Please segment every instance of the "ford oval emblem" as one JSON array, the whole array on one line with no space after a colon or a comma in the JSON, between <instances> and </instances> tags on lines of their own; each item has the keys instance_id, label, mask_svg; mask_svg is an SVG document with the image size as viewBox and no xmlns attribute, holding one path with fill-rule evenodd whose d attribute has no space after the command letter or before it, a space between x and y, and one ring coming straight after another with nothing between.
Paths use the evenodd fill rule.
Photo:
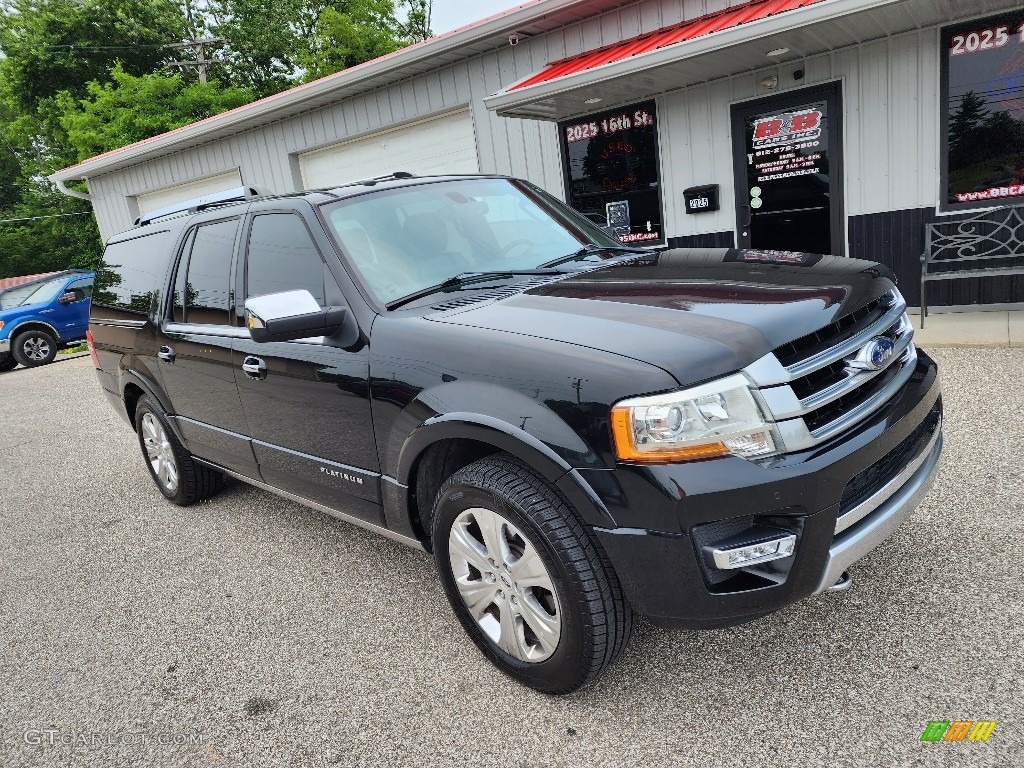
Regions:
<instances>
[{"instance_id":1,"label":"ford oval emblem","mask_svg":"<svg viewBox=\"0 0 1024 768\"><path fill-rule=\"evenodd\" d=\"M878 371L886 367L895 353L895 343L887 337L876 337L862 347L854 359L848 362L852 367L864 370Z\"/></svg>"}]
</instances>

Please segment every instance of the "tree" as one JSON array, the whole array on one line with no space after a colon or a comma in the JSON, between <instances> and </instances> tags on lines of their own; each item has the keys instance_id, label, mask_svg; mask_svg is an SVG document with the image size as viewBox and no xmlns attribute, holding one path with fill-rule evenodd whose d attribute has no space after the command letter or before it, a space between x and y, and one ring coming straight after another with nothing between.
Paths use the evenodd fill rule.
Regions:
<instances>
[{"instance_id":1,"label":"tree","mask_svg":"<svg viewBox=\"0 0 1024 768\"><path fill-rule=\"evenodd\" d=\"M405 24L398 22L394 0L209 0L209 28L212 33L227 40L223 53L226 77L233 83L252 88L256 96L265 96L285 89L297 83L321 77L391 52L403 46L429 36L430 0L401 0L401 6L410 8Z\"/></svg>"},{"instance_id":2,"label":"tree","mask_svg":"<svg viewBox=\"0 0 1024 768\"><path fill-rule=\"evenodd\" d=\"M57 104L61 112L60 123L66 134L67 145L73 150L77 161L139 141L248 103L254 98L250 89L223 86L216 80L203 84L180 75L145 74L137 77L127 73L119 63L110 71L108 83L93 82L87 85L87 98L77 100L69 92L57 96Z\"/></svg>"},{"instance_id":3,"label":"tree","mask_svg":"<svg viewBox=\"0 0 1024 768\"><path fill-rule=\"evenodd\" d=\"M406 21L400 28L400 33L403 38L412 43L423 41L433 36L431 27L432 9L432 0L399 0L399 7L405 11Z\"/></svg>"},{"instance_id":4,"label":"tree","mask_svg":"<svg viewBox=\"0 0 1024 768\"><path fill-rule=\"evenodd\" d=\"M989 114L986 100L972 91L967 91L961 98L960 104L956 112L949 117L949 163L951 169L968 166L974 163L979 151L978 140L978 132Z\"/></svg>"},{"instance_id":5,"label":"tree","mask_svg":"<svg viewBox=\"0 0 1024 768\"><path fill-rule=\"evenodd\" d=\"M127 73L139 75L158 69L166 57L165 44L180 40L185 31L186 21L182 9L173 3L147 0L5 0L0 17L0 47L4 55L2 74L21 108L31 111L42 101L64 91L81 96L89 82L103 78L116 60Z\"/></svg>"},{"instance_id":6,"label":"tree","mask_svg":"<svg viewBox=\"0 0 1024 768\"><path fill-rule=\"evenodd\" d=\"M313 80L388 54L402 47L406 42L401 37L401 28L395 18L391 0L349 0L343 12L334 7L326 7L318 18L314 34L309 45L304 47L297 56L296 61L303 71L305 80Z\"/></svg>"}]
</instances>

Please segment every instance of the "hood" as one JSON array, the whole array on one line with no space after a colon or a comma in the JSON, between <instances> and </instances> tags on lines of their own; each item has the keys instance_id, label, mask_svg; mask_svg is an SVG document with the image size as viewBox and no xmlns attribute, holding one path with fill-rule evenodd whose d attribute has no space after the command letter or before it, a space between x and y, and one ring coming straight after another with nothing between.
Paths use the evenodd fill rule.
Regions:
<instances>
[{"instance_id":1,"label":"hood","mask_svg":"<svg viewBox=\"0 0 1024 768\"><path fill-rule=\"evenodd\" d=\"M488 301L426 316L429 320L478 327L581 345L640 360L670 372L683 386L734 372L784 344L807 335L856 310L893 287L895 279L891 271L882 265L857 259L786 252L727 249L675 249L558 279L496 301Z\"/></svg>"}]
</instances>

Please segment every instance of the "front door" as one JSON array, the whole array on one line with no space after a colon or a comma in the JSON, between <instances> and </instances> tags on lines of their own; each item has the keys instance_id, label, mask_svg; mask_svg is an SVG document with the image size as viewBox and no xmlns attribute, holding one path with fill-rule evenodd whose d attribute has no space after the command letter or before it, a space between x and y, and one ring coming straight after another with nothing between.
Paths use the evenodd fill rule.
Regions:
<instances>
[{"instance_id":1,"label":"front door","mask_svg":"<svg viewBox=\"0 0 1024 768\"><path fill-rule=\"evenodd\" d=\"M270 485L381 526L384 518L380 507L379 469L368 395L369 349L364 342L345 349L322 337L289 342L256 343L248 337L236 340L235 349L254 374L236 367L235 376L262 478ZM299 212L269 211L254 213L249 226L243 291L246 297L303 289L309 291L321 306L344 304L343 295L321 256L321 250L305 218Z\"/></svg>"},{"instance_id":2,"label":"front door","mask_svg":"<svg viewBox=\"0 0 1024 768\"><path fill-rule=\"evenodd\" d=\"M734 106L732 112L738 242L739 248L843 254L845 241L842 209L841 86L837 83L822 87L810 88Z\"/></svg>"}]
</instances>

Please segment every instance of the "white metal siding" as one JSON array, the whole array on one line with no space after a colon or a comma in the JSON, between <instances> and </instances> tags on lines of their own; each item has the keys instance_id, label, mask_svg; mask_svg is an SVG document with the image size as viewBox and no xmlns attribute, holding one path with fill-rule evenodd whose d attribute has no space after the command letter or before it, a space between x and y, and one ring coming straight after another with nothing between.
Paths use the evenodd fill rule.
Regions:
<instances>
[{"instance_id":1,"label":"white metal siding","mask_svg":"<svg viewBox=\"0 0 1024 768\"><path fill-rule=\"evenodd\" d=\"M137 196L136 200L139 214L142 215L175 203L195 198L204 195L235 188L242 186L241 175L237 169L228 172L161 189Z\"/></svg>"},{"instance_id":2,"label":"white metal siding","mask_svg":"<svg viewBox=\"0 0 1024 768\"><path fill-rule=\"evenodd\" d=\"M471 115L468 109L378 133L301 155L299 159L303 184L307 188L324 188L400 170L420 175L478 173L479 165Z\"/></svg>"},{"instance_id":3,"label":"white metal siding","mask_svg":"<svg viewBox=\"0 0 1024 768\"><path fill-rule=\"evenodd\" d=\"M666 94L658 99L665 213L670 237L736 230L730 104L773 94L758 85L768 75L777 74L781 92L833 81L842 82L844 144L845 216L850 216L935 205L938 193L939 154L938 35L934 28L896 36ZM682 189L705 183L721 184L721 210L713 214L685 215ZM804 80L794 81L793 71L804 69Z\"/></svg>"}]
</instances>

